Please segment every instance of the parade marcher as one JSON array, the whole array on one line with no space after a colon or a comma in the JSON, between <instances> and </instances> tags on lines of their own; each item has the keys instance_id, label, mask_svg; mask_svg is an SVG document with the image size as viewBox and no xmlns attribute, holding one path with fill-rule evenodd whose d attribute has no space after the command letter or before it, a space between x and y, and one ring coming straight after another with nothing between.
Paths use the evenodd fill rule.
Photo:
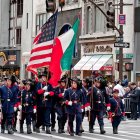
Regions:
<instances>
[{"instance_id":1,"label":"parade marcher","mask_svg":"<svg viewBox=\"0 0 140 140\"><path fill-rule=\"evenodd\" d=\"M34 89L34 84L30 81L32 80L27 80L25 85L25 89L21 91L20 98L19 96L18 100L19 98L18 105L19 110L23 110L21 111L20 126L20 133L24 133L23 127L24 121L26 118L27 130L27 134L31 134L32 133L31 128L31 122L32 114L35 113L36 113L36 99Z\"/></svg>"},{"instance_id":2,"label":"parade marcher","mask_svg":"<svg viewBox=\"0 0 140 140\"><path fill-rule=\"evenodd\" d=\"M136 120L137 120L137 109L140 95L140 89L138 88L137 87L136 83L134 82L132 82L130 86L131 87L130 98L130 103L131 115L131 119Z\"/></svg>"},{"instance_id":3,"label":"parade marcher","mask_svg":"<svg viewBox=\"0 0 140 140\"><path fill-rule=\"evenodd\" d=\"M99 76L95 78L94 83L94 87L93 85L91 89L89 89L88 100L88 102L86 106L86 107L90 106L91 110L89 113L89 132L92 133L93 133L96 117L97 117L100 128L100 133L103 134L105 133L104 127L104 123L103 118L105 108L105 104L106 102L107 110L110 110L109 97L109 96L106 92L106 87L105 89L106 84L106 80L103 77Z\"/></svg>"},{"instance_id":4,"label":"parade marcher","mask_svg":"<svg viewBox=\"0 0 140 140\"><path fill-rule=\"evenodd\" d=\"M50 130L51 124L50 119L52 106L53 100L52 96L54 96L54 90L51 85L51 84L48 83L49 78L50 80L50 76L49 72L45 71L41 74L40 75L40 79L41 77L43 81L42 82L38 82L36 86L36 90L37 94L36 98L37 100L36 99L37 105L37 114L36 131L38 133L40 133L39 127L43 125L46 127L46 132L47 134L51 134Z\"/></svg>"},{"instance_id":5,"label":"parade marcher","mask_svg":"<svg viewBox=\"0 0 140 140\"><path fill-rule=\"evenodd\" d=\"M87 110L85 110L85 106L87 102L87 97L88 91L91 86L91 82L89 78L85 78L84 80L83 78L82 85L82 90L81 88L82 94L82 98L83 106L81 107L82 109L82 122L84 119L84 117ZM83 132L84 132L84 130L82 125L81 123L80 131Z\"/></svg>"},{"instance_id":6,"label":"parade marcher","mask_svg":"<svg viewBox=\"0 0 140 140\"><path fill-rule=\"evenodd\" d=\"M66 79L62 77L59 82L59 86L55 89L55 96L57 101L56 102L56 110L57 114L58 126L58 133L65 133L64 128L65 124L67 120L66 108L64 100L64 93L66 89Z\"/></svg>"},{"instance_id":7,"label":"parade marcher","mask_svg":"<svg viewBox=\"0 0 140 140\"><path fill-rule=\"evenodd\" d=\"M80 128L82 121L82 112L81 107L83 103L82 102L82 93L80 89L82 88L82 82L77 78L73 78L72 80L72 84L71 84L72 86L65 91L64 96L66 107L66 109L68 117L68 126L69 132L71 136L74 136L74 129L73 122L76 116L76 135L81 136Z\"/></svg>"},{"instance_id":8,"label":"parade marcher","mask_svg":"<svg viewBox=\"0 0 140 140\"><path fill-rule=\"evenodd\" d=\"M114 97L110 98L111 110L110 108L108 115L109 113L109 118L111 118L111 121L113 129L113 134L118 134L118 127L121 121L122 116L126 115L125 114L124 110L124 106L121 99L118 95L119 94L119 90L118 89L114 89L113 92L113 96Z\"/></svg>"},{"instance_id":9,"label":"parade marcher","mask_svg":"<svg viewBox=\"0 0 140 140\"><path fill-rule=\"evenodd\" d=\"M7 85L2 85L4 86L0 87L1 100L2 108L3 117L1 125L1 133L4 133L5 131L5 126L7 122L8 134L12 134L14 133L13 128L13 123L12 123L14 115L14 111L18 110L17 109L16 102L17 104L17 98L18 88L15 84L16 80L15 76L12 75L11 77L7 78Z\"/></svg>"}]
</instances>

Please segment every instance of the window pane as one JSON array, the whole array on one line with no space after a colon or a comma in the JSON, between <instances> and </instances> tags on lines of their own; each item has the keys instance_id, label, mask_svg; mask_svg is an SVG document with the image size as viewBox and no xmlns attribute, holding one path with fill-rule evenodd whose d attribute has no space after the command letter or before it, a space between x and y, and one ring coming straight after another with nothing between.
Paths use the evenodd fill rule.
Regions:
<instances>
[{"instance_id":1,"label":"window pane","mask_svg":"<svg viewBox=\"0 0 140 140\"><path fill-rule=\"evenodd\" d=\"M104 16L101 12L101 10L100 12L98 8L96 8L95 13L95 21L96 19L95 24L95 31L98 32L103 32L104 30ZM105 9L104 8L103 4L102 6L100 6L101 9Z\"/></svg>"},{"instance_id":2,"label":"window pane","mask_svg":"<svg viewBox=\"0 0 140 140\"><path fill-rule=\"evenodd\" d=\"M92 13L91 8L92 7L88 7L87 10L87 27L86 31L88 31L86 33L88 34L92 32L91 30L92 28L92 18L91 13L92 15L91 11Z\"/></svg>"}]
</instances>

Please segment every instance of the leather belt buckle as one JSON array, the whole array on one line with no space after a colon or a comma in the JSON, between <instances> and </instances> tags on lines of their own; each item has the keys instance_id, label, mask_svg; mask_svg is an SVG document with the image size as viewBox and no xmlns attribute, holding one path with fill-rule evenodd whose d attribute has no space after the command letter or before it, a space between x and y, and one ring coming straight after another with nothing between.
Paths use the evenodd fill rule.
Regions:
<instances>
[{"instance_id":1,"label":"leather belt buckle","mask_svg":"<svg viewBox=\"0 0 140 140\"><path fill-rule=\"evenodd\" d=\"M8 103L10 100L11 99L7 99Z\"/></svg>"}]
</instances>

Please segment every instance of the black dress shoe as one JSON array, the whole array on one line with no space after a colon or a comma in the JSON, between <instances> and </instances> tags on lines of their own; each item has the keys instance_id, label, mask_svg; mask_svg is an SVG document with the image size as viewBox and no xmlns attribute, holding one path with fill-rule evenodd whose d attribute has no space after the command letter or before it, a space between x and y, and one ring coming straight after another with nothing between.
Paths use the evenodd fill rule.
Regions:
<instances>
[{"instance_id":1,"label":"black dress shoe","mask_svg":"<svg viewBox=\"0 0 140 140\"><path fill-rule=\"evenodd\" d=\"M82 133L76 133L77 136L82 136Z\"/></svg>"}]
</instances>

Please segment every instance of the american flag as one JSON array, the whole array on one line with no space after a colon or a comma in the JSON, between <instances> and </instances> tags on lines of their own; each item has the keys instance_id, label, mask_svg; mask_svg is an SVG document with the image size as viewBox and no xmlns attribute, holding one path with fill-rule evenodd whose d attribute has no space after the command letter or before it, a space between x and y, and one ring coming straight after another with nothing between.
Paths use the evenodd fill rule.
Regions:
<instances>
[{"instance_id":1,"label":"american flag","mask_svg":"<svg viewBox=\"0 0 140 140\"><path fill-rule=\"evenodd\" d=\"M29 62L27 68L27 70L33 72L35 74L37 74L37 68L49 66L47 65L50 65L51 57L53 46L55 34L55 30L56 26L57 18L58 11L56 11L48 20L41 28L40 32L38 34L35 38L33 43L34 45L33 49L31 50L31 54Z\"/></svg>"}]
</instances>

